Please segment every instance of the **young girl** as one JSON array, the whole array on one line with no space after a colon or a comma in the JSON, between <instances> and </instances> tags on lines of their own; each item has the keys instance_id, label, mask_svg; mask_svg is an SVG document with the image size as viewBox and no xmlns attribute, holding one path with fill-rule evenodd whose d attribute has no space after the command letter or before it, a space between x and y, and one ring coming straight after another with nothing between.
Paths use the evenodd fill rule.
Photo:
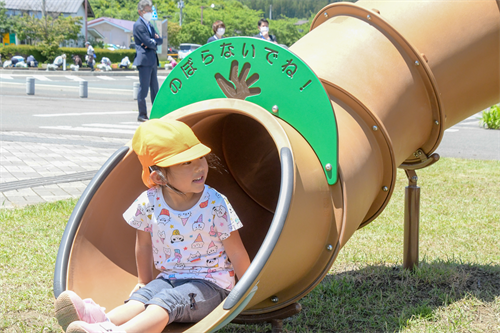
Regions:
<instances>
[{"instance_id":1,"label":"young girl","mask_svg":"<svg viewBox=\"0 0 500 333\"><path fill-rule=\"evenodd\" d=\"M206 156L211 150L201 143L187 125L178 121L155 119L144 123L137 129L132 141L132 146L143 167L142 180L150 188L140 195L123 215L128 224L137 229L135 254L138 272L138 282L126 303L107 313L90 299L83 300L72 291L64 291L55 302L56 318L66 332L162 332L165 326L173 322L198 322L221 303L235 284L235 274L240 279L251 263L238 232L242 224L225 196L205 184L208 168ZM154 280L151 262L161 272Z\"/></svg>"}]
</instances>

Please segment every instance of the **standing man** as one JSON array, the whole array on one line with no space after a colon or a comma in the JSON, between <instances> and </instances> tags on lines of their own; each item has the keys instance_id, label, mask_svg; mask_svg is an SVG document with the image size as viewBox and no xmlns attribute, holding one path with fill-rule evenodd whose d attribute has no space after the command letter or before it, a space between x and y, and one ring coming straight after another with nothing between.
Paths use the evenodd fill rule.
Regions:
<instances>
[{"instance_id":1,"label":"standing man","mask_svg":"<svg viewBox=\"0 0 500 333\"><path fill-rule=\"evenodd\" d=\"M137 68L139 72L139 76L140 86L137 98L139 112L138 121L143 122L148 120L146 98L150 87L151 102L153 103L159 89L157 75L157 69L159 62L156 51L158 45L162 45L163 41L149 22L152 17L152 4L151 0L141 0L138 4L138 9L139 19L134 23L133 32L136 50L136 56L133 63Z\"/></svg>"},{"instance_id":2,"label":"standing man","mask_svg":"<svg viewBox=\"0 0 500 333\"><path fill-rule=\"evenodd\" d=\"M269 32L269 22L265 19L263 18L258 21L258 25L260 33L254 36L254 37L259 38L275 43L277 43L276 38L274 35L270 35Z\"/></svg>"},{"instance_id":3,"label":"standing man","mask_svg":"<svg viewBox=\"0 0 500 333\"><path fill-rule=\"evenodd\" d=\"M94 50L90 43L88 41L85 43L87 47L87 57L86 55L87 61L87 63L90 67L92 72L93 70L94 72Z\"/></svg>"}]
</instances>

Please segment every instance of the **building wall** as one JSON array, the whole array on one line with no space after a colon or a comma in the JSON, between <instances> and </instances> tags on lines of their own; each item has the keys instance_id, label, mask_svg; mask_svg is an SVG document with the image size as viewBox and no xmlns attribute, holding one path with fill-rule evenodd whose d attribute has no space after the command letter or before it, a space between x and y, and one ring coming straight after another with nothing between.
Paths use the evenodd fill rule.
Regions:
<instances>
[{"instance_id":1,"label":"building wall","mask_svg":"<svg viewBox=\"0 0 500 333\"><path fill-rule=\"evenodd\" d=\"M131 42L132 32L127 33L123 31L123 30L106 23L101 23L103 24L96 25L92 27L104 36L104 42L110 44L114 44L120 46L124 46L128 48Z\"/></svg>"},{"instance_id":2,"label":"building wall","mask_svg":"<svg viewBox=\"0 0 500 333\"><path fill-rule=\"evenodd\" d=\"M82 18L82 24L81 28L80 33L83 37L84 39L85 37L85 9L83 4L82 6L80 6L76 14L75 14L71 16L78 16Z\"/></svg>"}]
</instances>

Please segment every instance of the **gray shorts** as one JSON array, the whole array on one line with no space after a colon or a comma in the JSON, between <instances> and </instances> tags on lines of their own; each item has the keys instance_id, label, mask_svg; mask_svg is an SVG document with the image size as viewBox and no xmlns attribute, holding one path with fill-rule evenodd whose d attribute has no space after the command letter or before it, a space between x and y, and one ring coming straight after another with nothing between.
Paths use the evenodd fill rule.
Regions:
<instances>
[{"instance_id":1,"label":"gray shorts","mask_svg":"<svg viewBox=\"0 0 500 333\"><path fill-rule=\"evenodd\" d=\"M215 309L227 296L230 292L208 281L200 279L182 279L170 280L162 278L157 278L131 295L130 300L135 300L144 303L146 307L152 304L162 307L169 313L169 324L173 322L198 322Z\"/></svg>"}]
</instances>

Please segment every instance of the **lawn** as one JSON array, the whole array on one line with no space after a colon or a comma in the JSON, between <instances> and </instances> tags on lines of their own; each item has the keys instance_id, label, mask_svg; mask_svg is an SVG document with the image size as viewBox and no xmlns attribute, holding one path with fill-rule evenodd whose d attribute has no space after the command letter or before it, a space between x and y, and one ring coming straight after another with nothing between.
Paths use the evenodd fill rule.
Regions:
<instances>
[{"instance_id":1,"label":"lawn","mask_svg":"<svg viewBox=\"0 0 500 333\"><path fill-rule=\"evenodd\" d=\"M500 332L500 189L500 162L444 158L433 166L417 172L421 189L420 232L420 265L414 272L401 269L403 245L403 195L407 180L403 171L398 171L396 189L388 206L377 220L355 233L340 253L329 274L312 292L301 300L303 312L284 322L285 332ZM57 323L52 317L53 302L52 281L56 255L65 224L76 202L69 200L39 205L17 210L0 210L0 332L60 332ZM270 332L270 325L252 325L244 326L232 324L224 328L223 332Z\"/></svg>"}]
</instances>

